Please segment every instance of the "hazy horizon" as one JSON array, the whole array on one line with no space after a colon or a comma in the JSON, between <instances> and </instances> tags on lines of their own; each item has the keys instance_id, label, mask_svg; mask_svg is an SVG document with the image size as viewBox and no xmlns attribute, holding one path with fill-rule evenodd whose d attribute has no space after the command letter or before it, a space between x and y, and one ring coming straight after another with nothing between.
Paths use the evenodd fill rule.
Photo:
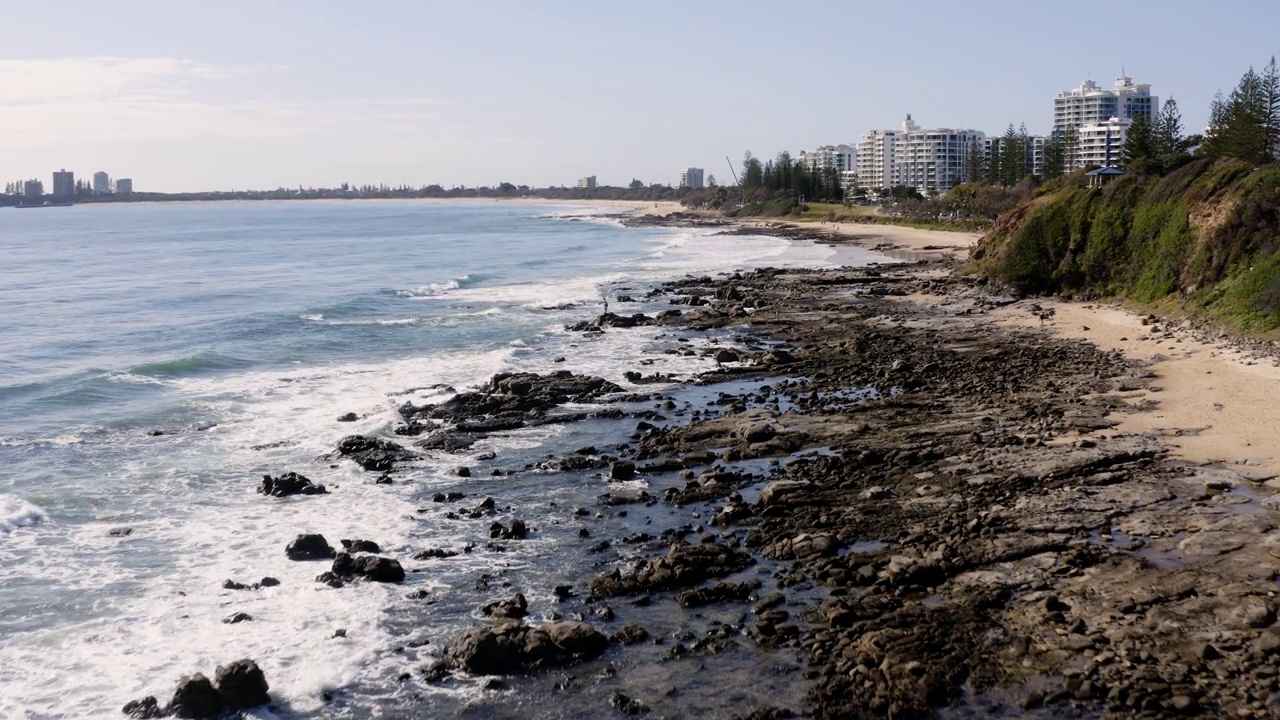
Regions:
<instances>
[{"instance_id":1,"label":"hazy horizon","mask_svg":"<svg viewBox=\"0 0 1280 720\"><path fill-rule=\"evenodd\" d=\"M580 176L597 175L601 184L675 183L681 166L698 166L728 182L727 154L737 165L745 149L763 157L857 140L867 129L896 127L908 112L922 125L973 128L993 134L1023 122L1033 134L1048 131L1054 95L1089 78L1107 86L1123 70L1162 98L1177 97L1189 133L1203 128L1214 91L1229 91L1247 67L1263 65L1277 48L1268 31L1280 22L1280 8L1228 0L1209 8L1181 0L1153 9L1089 1L1073 3L1069 20L1054 8L1006 2L920 2L904 7L813 2L801 14L763 2L682 4L664 1L620 8L573 2L485 5L390 2L371 8L324 1L289 7L265 7L241 0L197 7L147 1L104 5L68 0L53 6L22 5L8 11L0 43L0 180L42 179L63 166L87 181L95 170L133 179L139 191L172 192L377 183L421 185L572 185Z\"/></svg>"}]
</instances>

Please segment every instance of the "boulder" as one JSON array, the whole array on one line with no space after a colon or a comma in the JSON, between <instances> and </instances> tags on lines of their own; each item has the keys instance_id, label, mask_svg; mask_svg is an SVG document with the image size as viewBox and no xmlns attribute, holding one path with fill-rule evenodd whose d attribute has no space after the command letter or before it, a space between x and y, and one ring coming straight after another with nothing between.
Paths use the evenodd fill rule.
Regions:
<instances>
[{"instance_id":1,"label":"boulder","mask_svg":"<svg viewBox=\"0 0 1280 720\"><path fill-rule=\"evenodd\" d=\"M765 422L758 422L747 426L741 429L741 435L744 441L750 444L767 442L776 436L777 432L772 424Z\"/></svg>"},{"instance_id":2,"label":"boulder","mask_svg":"<svg viewBox=\"0 0 1280 720\"><path fill-rule=\"evenodd\" d=\"M391 441L357 435L351 435L339 442L338 452L342 455L350 458L366 470L380 472L391 470L397 462L410 459L415 456L407 449Z\"/></svg>"},{"instance_id":3,"label":"boulder","mask_svg":"<svg viewBox=\"0 0 1280 720\"><path fill-rule=\"evenodd\" d=\"M514 519L508 526L504 526L500 523L493 523L490 527L490 539L517 540L527 539L528 531L527 525L522 520Z\"/></svg>"},{"instance_id":4,"label":"boulder","mask_svg":"<svg viewBox=\"0 0 1280 720\"><path fill-rule=\"evenodd\" d=\"M330 572L321 576L321 580L332 584L331 579L347 580L345 579L362 578L375 582L394 583L402 583L406 575L400 563L395 559L372 555L363 555L356 557L344 552L337 555Z\"/></svg>"},{"instance_id":5,"label":"boulder","mask_svg":"<svg viewBox=\"0 0 1280 720\"><path fill-rule=\"evenodd\" d=\"M288 472L278 477L273 477L269 475L263 475L262 485L257 489L260 494L276 497L285 497L293 495L314 495L327 493L325 486L315 484L309 479L295 472Z\"/></svg>"},{"instance_id":6,"label":"boulder","mask_svg":"<svg viewBox=\"0 0 1280 720\"><path fill-rule=\"evenodd\" d=\"M813 484L807 481L791 480L777 480L767 484L761 492L759 499L759 505L764 506L778 504L785 504L793 500L795 496L812 488Z\"/></svg>"},{"instance_id":7,"label":"boulder","mask_svg":"<svg viewBox=\"0 0 1280 720\"><path fill-rule=\"evenodd\" d=\"M262 671L252 659L242 659L229 664L217 667L215 674L215 685L223 708L232 711L256 707L270 703L269 686Z\"/></svg>"},{"instance_id":8,"label":"boulder","mask_svg":"<svg viewBox=\"0 0 1280 720\"><path fill-rule=\"evenodd\" d=\"M336 554L334 550L323 536L318 534L299 534L286 548L286 555L291 560L299 561L314 560L334 558Z\"/></svg>"},{"instance_id":9,"label":"boulder","mask_svg":"<svg viewBox=\"0 0 1280 720\"><path fill-rule=\"evenodd\" d=\"M164 717L165 713L159 706L157 699L153 696L148 696L140 700L129 701L123 708L122 712L126 715L137 720L150 720Z\"/></svg>"},{"instance_id":10,"label":"boulder","mask_svg":"<svg viewBox=\"0 0 1280 720\"><path fill-rule=\"evenodd\" d=\"M613 462L610 466L610 480L623 481L631 480L636 475L636 467L634 463L630 461L621 460Z\"/></svg>"},{"instance_id":11,"label":"boulder","mask_svg":"<svg viewBox=\"0 0 1280 720\"><path fill-rule=\"evenodd\" d=\"M740 550L716 543L707 543L696 545L679 545L672 547L666 556L640 563L633 572L624 575L618 570L596 577L591 583L592 595L599 597L640 594L661 590L692 587L707 579L725 576L749 567L755 562L750 555Z\"/></svg>"},{"instance_id":12,"label":"boulder","mask_svg":"<svg viewBox=\"0 0 1280 720\"><path fill-rule=\"evenodd\" d=\"M729 349L720 349L715 353L714 358L715 362L719 363L736 362L740 362L740 356L736 351Z\"/></svg>"},{"instance_id":13,"label":"boulder","mask_svg":"<svg viewBox=\"0 0 1280 720\"><path fill-rule=\"evenodd\" d=\"M357 414L353 412L348 412L338 417L337 420L339 422L355 422L359 419Z\"/></svg>"},{"instance_id":14,"label":"boulder","mask_svg":"<svg viewBox=\"0 0 1280 720\"><path fill-rule=\"evenodd\" d=\"M181 678L172 700L165 713L175 717L195 720L218 718L223 710L221 696L209 679L202 674L197 673Z\"/></svg>"},{"instance_id":15,"label":"boulder","mask_svg":"<svg viewBox=\"0 0 1280 720\"><path fill-rule=\"evenodd\" d=\"M608 647L608 638L587 624L571 621L558 621L539 627L526 626L514 621L500 621L491 627L474 629L465 633L449 644L444 653L444 662L447 667L477 675L495 675L563 665L598 656Z\"/></svg>"},{"instance_id":16,"label":"boulder","mask_svg":"<svg viewBox=\"0 0 1280 720\"><path fill-rule=\"evenodd\" d=\"M345 551L352 554L361 553L378 553L382 550L376 542L360 539L344 539L340 541Z\"/></svg>"},{"instance_id":17,"label":"boulder","mask_svg":"<svg viewBox=\"0 0 1280 720\"><path fill-rule=\"evenodd\" d=\"M488 604L482 608L483 614L487 616L517 620L524 618L528 615L527 609L528 605L526 598L520 592L513 597Z\"/></svg>"}]
</instances>

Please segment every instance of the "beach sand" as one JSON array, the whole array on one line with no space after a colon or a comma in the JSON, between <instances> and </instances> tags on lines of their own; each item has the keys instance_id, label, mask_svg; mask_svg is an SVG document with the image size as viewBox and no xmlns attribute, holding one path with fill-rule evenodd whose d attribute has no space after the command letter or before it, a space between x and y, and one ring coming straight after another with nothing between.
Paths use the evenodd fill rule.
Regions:
<instances>
[{"instance_id":1,"label":"beach sand","mask_svg":"<svg viewBox=\"0 0 1280 720\"><path fill-rule=\"evenodd\" d=\"M1116 304L1095 304L1048 299L1024 300L991 313L1002 326L1042 327L1056 337L1086 340L1105 350L1117 350L1129 358L1147 363L1149 371L1157 375L1158 392L1136 391L1134 402L1144 398L1159 403L1156 412L1127 414L1119 432L1150 432L1167 438L1178 459L1196 463L1223 463L1242 475L1269 481L1280 488L1280 366L1275 359L1255 358L1224 342L1214 344L1197 339L1188 325L1160 322L1144 324L1143 315ZM812 230L827 231L869 247L893 246L892 254L913 259L928 259L948 255L962 260L981 235L886 226L843 223L791 223ZM1055 313L1043 323L1030 308L1034 303Z\"/></svg>"},{"instance_id":2,"label":"beach sand","mask_svg":"<svg viewBox=\"0 0 1280 720\"><path fill-rule=\"evenodd\" d=\"M1280 472L1280 367L1274 359L1254 358L1225 343L1208 343L1194 338L1189 327L1171 323L1144 324L1143 316L1116 306L1039 299L1039 305L1055 313L1043 326L1056 337L1084 339L1106 350L1118 350L1127 357L1149 363L1148 370L1156 375L1159 392L1138 392L1133 395L1159 403L1155 412L1129 414L1117 429L1126 432L1148 432L1166 437L1178 458L1194 463L1223 463L1239 474L1257 479L1275 478ZM1040 321L1024 301L992 312L1005 325L1040 326Z\"/></svg>"}]
</instances>

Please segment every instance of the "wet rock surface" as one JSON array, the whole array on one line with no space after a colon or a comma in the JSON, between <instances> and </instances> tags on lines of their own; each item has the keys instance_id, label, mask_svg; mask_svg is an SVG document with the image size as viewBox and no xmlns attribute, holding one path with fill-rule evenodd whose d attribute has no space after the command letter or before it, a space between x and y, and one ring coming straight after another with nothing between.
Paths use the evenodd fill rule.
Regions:
<instances>
[{"instance_id":1,"label":"wet rock surface","mask_svg":"<svg viewBox=\"0 0 1280 720\"><path fill-rule=\"evenodd\" d=\"M514 621L500 621L491 627L474 629L454 640L445 650L444 662L447 667L477 675L496 675L563 665L598 656L608 648L609 641L603 634L585 623L570 621L558 621L536 627L524 625Z\"/></svg>"}]
</instances>

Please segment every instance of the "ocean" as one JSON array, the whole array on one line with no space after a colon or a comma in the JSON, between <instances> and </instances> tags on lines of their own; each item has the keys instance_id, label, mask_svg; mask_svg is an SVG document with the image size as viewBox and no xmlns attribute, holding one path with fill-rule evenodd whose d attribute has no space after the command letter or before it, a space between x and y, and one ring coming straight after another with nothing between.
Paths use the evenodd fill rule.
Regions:
<instances>
[{"instance_id":1,"label":"ocean","mask_svg":"<svg viewBox=\"0 0 1280 720\"><path fill-rule=\"evenodd\" d=\"M462 454L432 453L395 474L390 486L333 453L340 438L353 433L391 438L398 404L439 402L502 371L573 370L649 393L675 388L627 383L624 370L690 375L715 367L711 357L682 350L733 339L728 331L699 334L695 344L662 327L615 330L593 338L565 331L564 325L597 315L606 296L615 312L654 312L666 301L618 304L618 295L637 296L664 279L765 266L821 266L886 260L871 253L767 237L718 235L706 229L627 228L590 207L514 203L322 202L131 204L0 211L0 676L0 718L120 718L123 703L151 693L166 702L180 677L243 657L255 658L266 674L275 704L259 717L590 716L590 702L548 704L518 678L503 690L461 681L439 687L402 676L430 663L453 634L481 623L478 605L523 589L536 618L556 612L549 590L566 576L580 584L600 569L580 562L571 508L590 505L606 484L591 474L528 472L492 477L582 445L623 441L635 420L530 428L492 435ZM335 590L314 581L328 564L290 562L282 549L302 532L373 540L411 572L405 585L358 584ZM504 517L521 516L536 530L532 540L486 549L488 521L455 523L429 498L441 490L465 492L470 502L494 496ZM256 494L261 475L295 471L329 487L329 495L280 499ZM641 521L597 513L595 529L605 534ZM409 560L423 548L465 549L455 559ZM257 590L224 590L224 580L253 583L268 575L281 585ZM474 480L453 475L459 464L478 468ZM247 613L252 621L226 624L232 613ZM708 703L735 703L725 694Z\"/></svg>"}]
</instances>

